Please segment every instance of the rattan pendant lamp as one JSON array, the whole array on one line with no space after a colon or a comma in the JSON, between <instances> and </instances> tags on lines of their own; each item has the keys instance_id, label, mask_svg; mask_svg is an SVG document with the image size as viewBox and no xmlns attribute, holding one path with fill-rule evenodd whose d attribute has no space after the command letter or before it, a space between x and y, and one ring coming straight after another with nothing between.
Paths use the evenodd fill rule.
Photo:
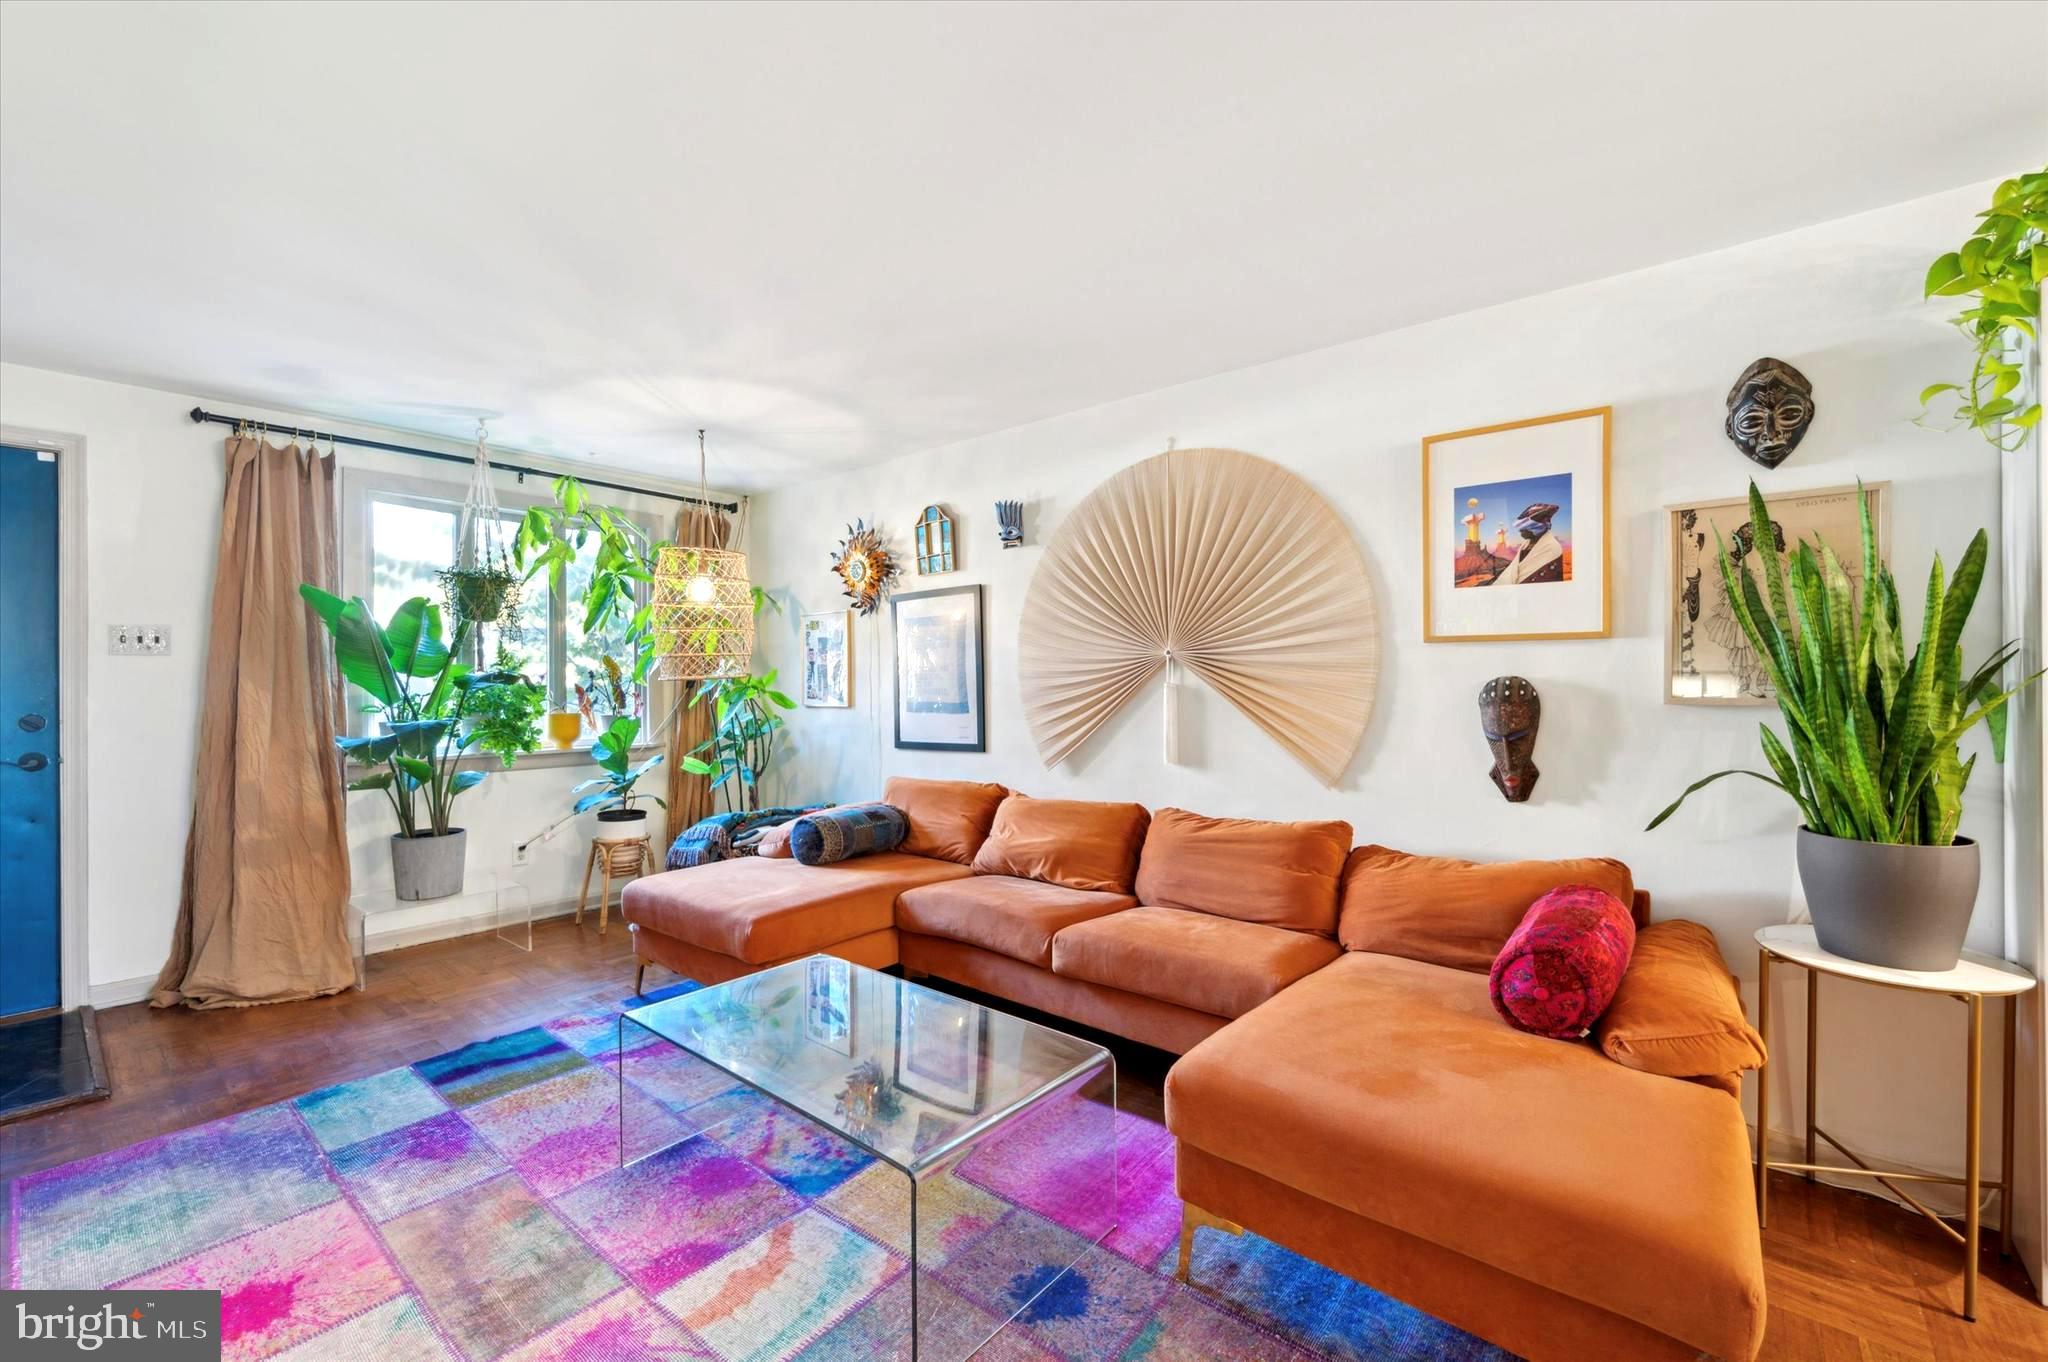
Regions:
<instances>
[{"instance_id":1,"label":"rattan pendant lamp","mask_svg":"<svg viewBox=\"0 0 2048 1362\"><path fill-rule=\"evenodd\" d=\"M699 681L743 673L751 662L755 639L753 593L744 552L702 544L665 546L657 556L652 587L653 645L659 657L654 675L670 681ZM704 436L699 430L699 501L709 505ZM695 517L696 523L707 524L707 518Z\"/></svg>"}]
</instances>

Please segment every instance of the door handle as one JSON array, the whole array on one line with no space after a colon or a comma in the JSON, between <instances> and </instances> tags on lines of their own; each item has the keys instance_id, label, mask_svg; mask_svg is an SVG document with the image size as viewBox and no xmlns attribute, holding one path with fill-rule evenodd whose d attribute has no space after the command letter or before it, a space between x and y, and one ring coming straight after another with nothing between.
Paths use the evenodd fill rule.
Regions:
<instances>
[{"instance_id":1,"label":"door handle","mask_svg":"<svg viewBox=\"0 0 2048 1362\"><path fill-rule=\"evenodd\" d=\"M48 766L49 760L44 754L37 752L30 752L17 759L10 760L0 759L0 765L14 766L26 772L37 772Z\"/></svg>"}]
</instances>

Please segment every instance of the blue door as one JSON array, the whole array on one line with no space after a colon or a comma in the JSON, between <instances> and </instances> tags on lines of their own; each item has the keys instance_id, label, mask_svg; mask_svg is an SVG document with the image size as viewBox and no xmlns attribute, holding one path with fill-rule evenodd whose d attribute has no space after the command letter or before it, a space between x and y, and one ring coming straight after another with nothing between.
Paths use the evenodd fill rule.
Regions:
<instances>
[{"instance_id":1,"label":"blue door","mask_svg":"<svg viewBox=\"0 0 2048 1362\"><path fill-rule=\"evenodd\" d=\"M0 445L0 605L0 1017L60 1005L58 835L58 466L54 455Z\"/></svg>"}]
</instances>

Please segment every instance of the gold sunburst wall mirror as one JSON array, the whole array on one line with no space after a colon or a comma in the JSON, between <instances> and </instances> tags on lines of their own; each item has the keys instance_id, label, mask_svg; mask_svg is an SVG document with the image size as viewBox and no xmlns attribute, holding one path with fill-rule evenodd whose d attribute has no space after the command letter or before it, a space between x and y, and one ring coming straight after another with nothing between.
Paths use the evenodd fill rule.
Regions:
<instances>
[{"instance_id":1,"label":"gold sunburst wall mirror","mask_svg":"<svg viewBox=\"0 0 2048 1362\"><path fill-rule=\"evenodd\" d=\"M860 614L873 614L882 596L899 572L898 564L884 543L880 532L858 520L848 527L847 534L833 554L833 570L842 582L843 593Z\"/></svg>"}]
</instances>

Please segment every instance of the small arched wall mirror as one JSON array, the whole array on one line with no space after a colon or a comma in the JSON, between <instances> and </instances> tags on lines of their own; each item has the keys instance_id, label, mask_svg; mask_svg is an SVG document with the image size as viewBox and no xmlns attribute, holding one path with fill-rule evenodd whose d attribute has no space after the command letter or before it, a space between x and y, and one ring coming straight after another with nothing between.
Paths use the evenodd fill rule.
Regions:
<instances>
[{"instance_id":1,"label":"small arched wall mirror","mask_svg":"<svg viewBox=\"0 0 2048 1362\"><path fill-rule=\"evenodd\" d=\"M953 572L957 566L952 521L940 505L928 505L921 513L914 529L914 547L917 570L920 575L935 575Z\"/></svg>"}]
</instances>

